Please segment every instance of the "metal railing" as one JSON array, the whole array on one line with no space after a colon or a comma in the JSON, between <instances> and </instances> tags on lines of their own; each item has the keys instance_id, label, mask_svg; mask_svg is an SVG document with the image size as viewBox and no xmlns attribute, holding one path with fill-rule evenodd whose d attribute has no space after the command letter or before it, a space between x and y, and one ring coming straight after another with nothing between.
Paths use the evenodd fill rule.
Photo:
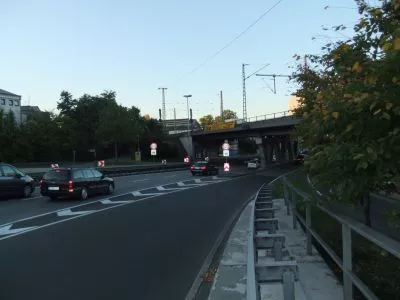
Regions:
<instances>
[{"instance_id":1,"label":"metal railing","mask_svg":"<svg viewBox=\"0 0 400 300\"><path fill-rule=\"evenodd\" d=\"M292 110L286 110L288 111L284 111L273 113L271 113L263 115L252 117L246 119L247 122L254 122L268 120L285 117L293 116L294 111Z\"/></svg>"},{"instance_id":2,"label":"metal railing","mask_svg":"<svg viewBox=\"0 0 400 300\"><path fill-rule=\"evenodd\" d=\"M361 223L350 218L333 213L322 205L314 204L322 211L327 214L341 224L342 229L342 254L343 260L339 258L333 250L323 240L311 227L312 222L311 215L311 210L312 204L308 195L294 187L284 176L283 180L285 201L288 206L288 211L293 217L293 228L297 228L297 220L304 226L306 232L307 252L310 256L312 253L312 239L314 239L326 252L336 264L340 267L343 272L343 300L353 300L353 285L357 287L360 292L369 300L380 300L352 271L352 232L355 232L369 241L390 253L398 259L400 259L400 243L372 229ZM298 197L302 198L306 212L305 221L301 214L297 211L297 205Z\"/></svg>"}]
</instances>

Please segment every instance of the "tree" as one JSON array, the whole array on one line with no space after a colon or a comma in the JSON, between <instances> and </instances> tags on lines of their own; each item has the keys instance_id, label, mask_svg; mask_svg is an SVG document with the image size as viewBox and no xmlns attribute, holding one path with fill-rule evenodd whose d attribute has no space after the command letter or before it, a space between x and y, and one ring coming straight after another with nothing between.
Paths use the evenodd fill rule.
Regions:
<instances>
[{"instance_id":1,"label":"tree","mask_svg":"<svg viewBox=\"0 0 400 300\"><path fill-rule=\"evenodd\" d=\"M331 186L337 193L336 201L355 202L362 196L365 210L366 224L370 225L369 211L370 207L369 192L388 191L387 181L399 176L400 130L400 79L398 75L400 71L400 39L397 22L400 17L400 1L381 1L380 7L370 7L365 1L357 0L357 4L360 12L360 22L354 27L355 35L351 39L333 44L327 44L323 49L325 54L318 56L309 56L310 68L299 64L294 77L300 87L296 94L302 100L295 114L303 119L298 127L298 133L304 140L305 145L313 150L306 164L318 183ZM341 30L344 26L337 26L334 30Z\"/></svg>"},{"instance_id":2,"label":"tree","mask_svg":"<svg viewBox=\"0 0 400 300\"><path fill-rule=\"evenodd\" d=\"M100 114L100 119L95 134L96 138L102 146L107 146L112 143L114 146L115 159L118 160L118 145L124 143L133 142L139 131L139 117L138 110L133 108L129 109L120 105L110 103L109 105L104 107Z\"/></svg>"},{"instance_id":3,"label":"tree","mask_svg":"<svg viewBox=\"0 0 400 300\"><path fill-rule=\"evenodd\" d=\"M202 127L202 128L206 128L208 126L212 125L214 122L214 118L213 116L209 114L210 115L206 115L200 118L199 121Z\"/></svg>"},{"instance_id":4,"label":"tree","mask_svg":"<svg viewBox=\"0 0 400 300\"><path fill-rule=\"evenodd\" d=\"M237 115L236 112L233 111L229 109L225 109L227 110L223 110L223 115L222 113L223 120L237 119Z\"/></svg>"},{"instance_id":5,"label":"tree","mask_svg":"<svg viewBox=\"0 0 400 300\"><path fill-rule=\"evenodd\" d=\"M72 115L75 110L78 103L78 101L74 99L73 98L72 94L65 90L61 92L60 96L60 100L61 101L57 102L57 109L60 110L61 115L63 115L72 116Z\"/></svg>"}]
</instances>

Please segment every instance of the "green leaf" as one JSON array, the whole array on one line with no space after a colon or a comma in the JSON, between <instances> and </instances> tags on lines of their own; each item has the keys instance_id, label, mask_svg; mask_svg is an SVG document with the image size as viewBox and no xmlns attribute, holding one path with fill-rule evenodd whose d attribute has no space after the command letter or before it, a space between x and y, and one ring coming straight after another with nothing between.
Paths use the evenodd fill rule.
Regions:
<instances>
[{"instance_id":1,"label":"green leaf","mask_svg":"<svg viewBox=\"0 0 400 300\"><path fill-rule=\"evenodd\" d=\"M372 114L375 115L379 114L382 110L383 109L379 109L377 110Z\"/></svg>"},{"instance_id":2,"label":"green leaf","mask_svg":"<svg viewBox=\"0 0 400 300\"><path fill-rule=\"evenodd\" d=\"M385 111L382 115L383 118L389 120L391 119L390 115L386 112Z\"/></svg>"},{"instance_id":3,"label":"green leaf","mask_svg":"<svg viewBox=\"0 0 400 300\"><path fill-rule=\"evenodd\" d=\"M366 156L365 155L361 153L359 154L358 154L352 158L355 160L357 160L362 158Z\"/></svg>"}]
</instances>

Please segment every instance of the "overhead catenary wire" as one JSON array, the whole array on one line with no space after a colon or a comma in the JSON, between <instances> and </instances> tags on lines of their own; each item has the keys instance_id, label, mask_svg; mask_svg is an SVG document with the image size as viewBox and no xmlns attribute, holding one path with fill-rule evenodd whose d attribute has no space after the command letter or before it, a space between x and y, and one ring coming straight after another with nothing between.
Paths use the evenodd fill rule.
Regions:
<instances>
[{"instance_id":1,"label":"overhead catenary wire","mask_svg":"<svg viewBox=\"0 0 400 300\"><path fill-rule=\"evenodd\" d=\"M179 82L184 79L188 76L194 73L201 68L207 64L229 47L246 33L257 24L276 7L284 0L278 0L278 1L274 3L271 7L266 10L254 21L241 32L237 35L224 46L207 59L202 63L184 75L175 82L171 85L173 85Z\"/></svg>"}]
</instances>

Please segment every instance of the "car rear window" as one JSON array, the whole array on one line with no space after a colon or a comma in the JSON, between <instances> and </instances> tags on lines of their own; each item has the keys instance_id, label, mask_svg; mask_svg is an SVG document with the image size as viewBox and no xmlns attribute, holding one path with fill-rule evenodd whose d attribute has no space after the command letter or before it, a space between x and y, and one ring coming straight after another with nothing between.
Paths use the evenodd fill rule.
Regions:
<instances>
[{"instance_id":1,"label":"car rear window","mask_svg":"<svg viewBox=\"0 0 400 300\"><path fill-rule=\"evenodd\" d=\"M56 180L60 181L65 180L69 180L70 175L70 171L68 170L54 170L47 172L43 177L43 179L48 180Z\"/></svg>"},{"instance_id":2,"label":"car rear window","mask_svg":"<svg viewBox=\"0 0 400 300\"><path fill-rule=\"evenodd\" d=\"M197 167L203 166L207 164L207 162L196 162L195 165Z\"/></svg>"}]
</instances>

